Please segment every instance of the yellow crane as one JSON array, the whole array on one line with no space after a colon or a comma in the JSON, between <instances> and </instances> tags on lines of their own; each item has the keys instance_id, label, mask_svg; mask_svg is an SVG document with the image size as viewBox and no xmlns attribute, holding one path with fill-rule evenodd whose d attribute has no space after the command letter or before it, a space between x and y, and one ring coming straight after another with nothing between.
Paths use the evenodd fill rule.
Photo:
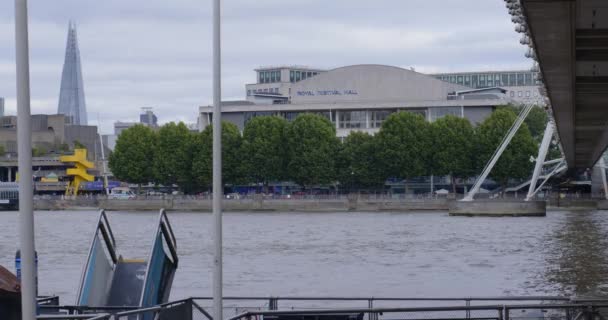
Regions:
<instances>
[{"instance_id":1,"label":"yellow crane","mask_svg":"<svg viewBox=\"0 0 608 320\"><path fill-rule=\"evenodd\" d=\"M73 177L71 181L68 184L65 195L68 196L73 195L77 195L82 182L90 182L94 181L94 176L88 174L87 169L91 169L94 168L94 164L87 160L87 149L75 149L73 155L66 155L60 157L60 161L64 163L70 163L74 165L74 168L69 168L66 170L66 174L71 177Z\"/></svg>"}]
</instances>

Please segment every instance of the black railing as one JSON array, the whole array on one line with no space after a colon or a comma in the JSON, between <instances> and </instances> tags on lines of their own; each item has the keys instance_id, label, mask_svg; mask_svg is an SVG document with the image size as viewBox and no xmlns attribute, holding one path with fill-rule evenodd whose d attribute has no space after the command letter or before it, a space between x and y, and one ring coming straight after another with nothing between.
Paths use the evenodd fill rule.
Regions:
<instances>
[{"instance_id":1,"label":"black railing","mask_svg":"<svg viewBox=\"0 0 608 320\"><path fill-rule=\"evenodd\" d=\"M226 319L231 320L409 320L588 320L608 320L608 299L573 299L566 297L544 296L530 297L476 297L454 298L422 298L370 297L224 297ZM144 319L165 320L213 320L209 311L213 308L205 302L211 302L212 297L193 297L148 308L120 307L96 307L40 305L42 315L37 318L43 320L59 319L118 320ZM344 306L353 303L361 306ZM422 304L434 304L431 306L419 306ZM451 306L437 306L445 303ZM418 306L408 306L413 303Z\"/></svg>"}]
</instances>

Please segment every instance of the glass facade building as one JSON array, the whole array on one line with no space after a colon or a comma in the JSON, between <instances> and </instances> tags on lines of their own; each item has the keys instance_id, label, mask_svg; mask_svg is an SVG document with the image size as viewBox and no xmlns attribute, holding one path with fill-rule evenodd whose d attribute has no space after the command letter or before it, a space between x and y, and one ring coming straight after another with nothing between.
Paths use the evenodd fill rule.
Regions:
<instances>
[{"instance_id":1,"label":"glass facade building","mask_svg":"<svg viewBox=\"0 0 608 320\"><path fill-rule=\"evenodd\" d=\"M537 78L537 72L529 71L503 71L499 72L480 72L474 73L470 72L462 73L455 73L437 74L431 75L436 78L451 83L458 84L476 89L480 88L495 87L535 86L540 85L540 81Z\"/></svg>"}]
</instances>

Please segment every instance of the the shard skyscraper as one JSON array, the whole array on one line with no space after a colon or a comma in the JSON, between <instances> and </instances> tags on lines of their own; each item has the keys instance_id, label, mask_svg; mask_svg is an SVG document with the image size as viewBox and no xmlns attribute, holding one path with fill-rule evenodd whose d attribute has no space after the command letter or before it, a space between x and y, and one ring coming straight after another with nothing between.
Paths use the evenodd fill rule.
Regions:
<instances>
[{"instance_id":1,"label":"the shard skyscraper","mask_svg":"<svg viewBox=\"0 0 608 320\"><path fill-rule=\"evenodd\" d=\"M65 58L62 75L58 108L58 114L63 114L71 118L72 124L81 125L87 125L87 116L82 75L80 55L78 45L76 27L71 21L69 24Z\"/></svg>"}]
</instances>

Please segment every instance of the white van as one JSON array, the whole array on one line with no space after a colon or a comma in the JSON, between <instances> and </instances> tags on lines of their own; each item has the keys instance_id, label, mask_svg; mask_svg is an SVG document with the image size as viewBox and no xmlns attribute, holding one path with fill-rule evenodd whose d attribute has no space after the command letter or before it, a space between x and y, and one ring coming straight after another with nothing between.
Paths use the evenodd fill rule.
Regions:
<instances>
[{"instance_id":1,"label":"white van","mask_svg":"<svg viewBox=\"0 0 608 320\"><path fill-rule=\"evenodd\" d=\"M133 199L136 197L134 193L129 189L131 188L123 187L115 187L110 190L110 194L108 195L108 199L119 199L124 200Z\"/></svg>"}]
</instances>

